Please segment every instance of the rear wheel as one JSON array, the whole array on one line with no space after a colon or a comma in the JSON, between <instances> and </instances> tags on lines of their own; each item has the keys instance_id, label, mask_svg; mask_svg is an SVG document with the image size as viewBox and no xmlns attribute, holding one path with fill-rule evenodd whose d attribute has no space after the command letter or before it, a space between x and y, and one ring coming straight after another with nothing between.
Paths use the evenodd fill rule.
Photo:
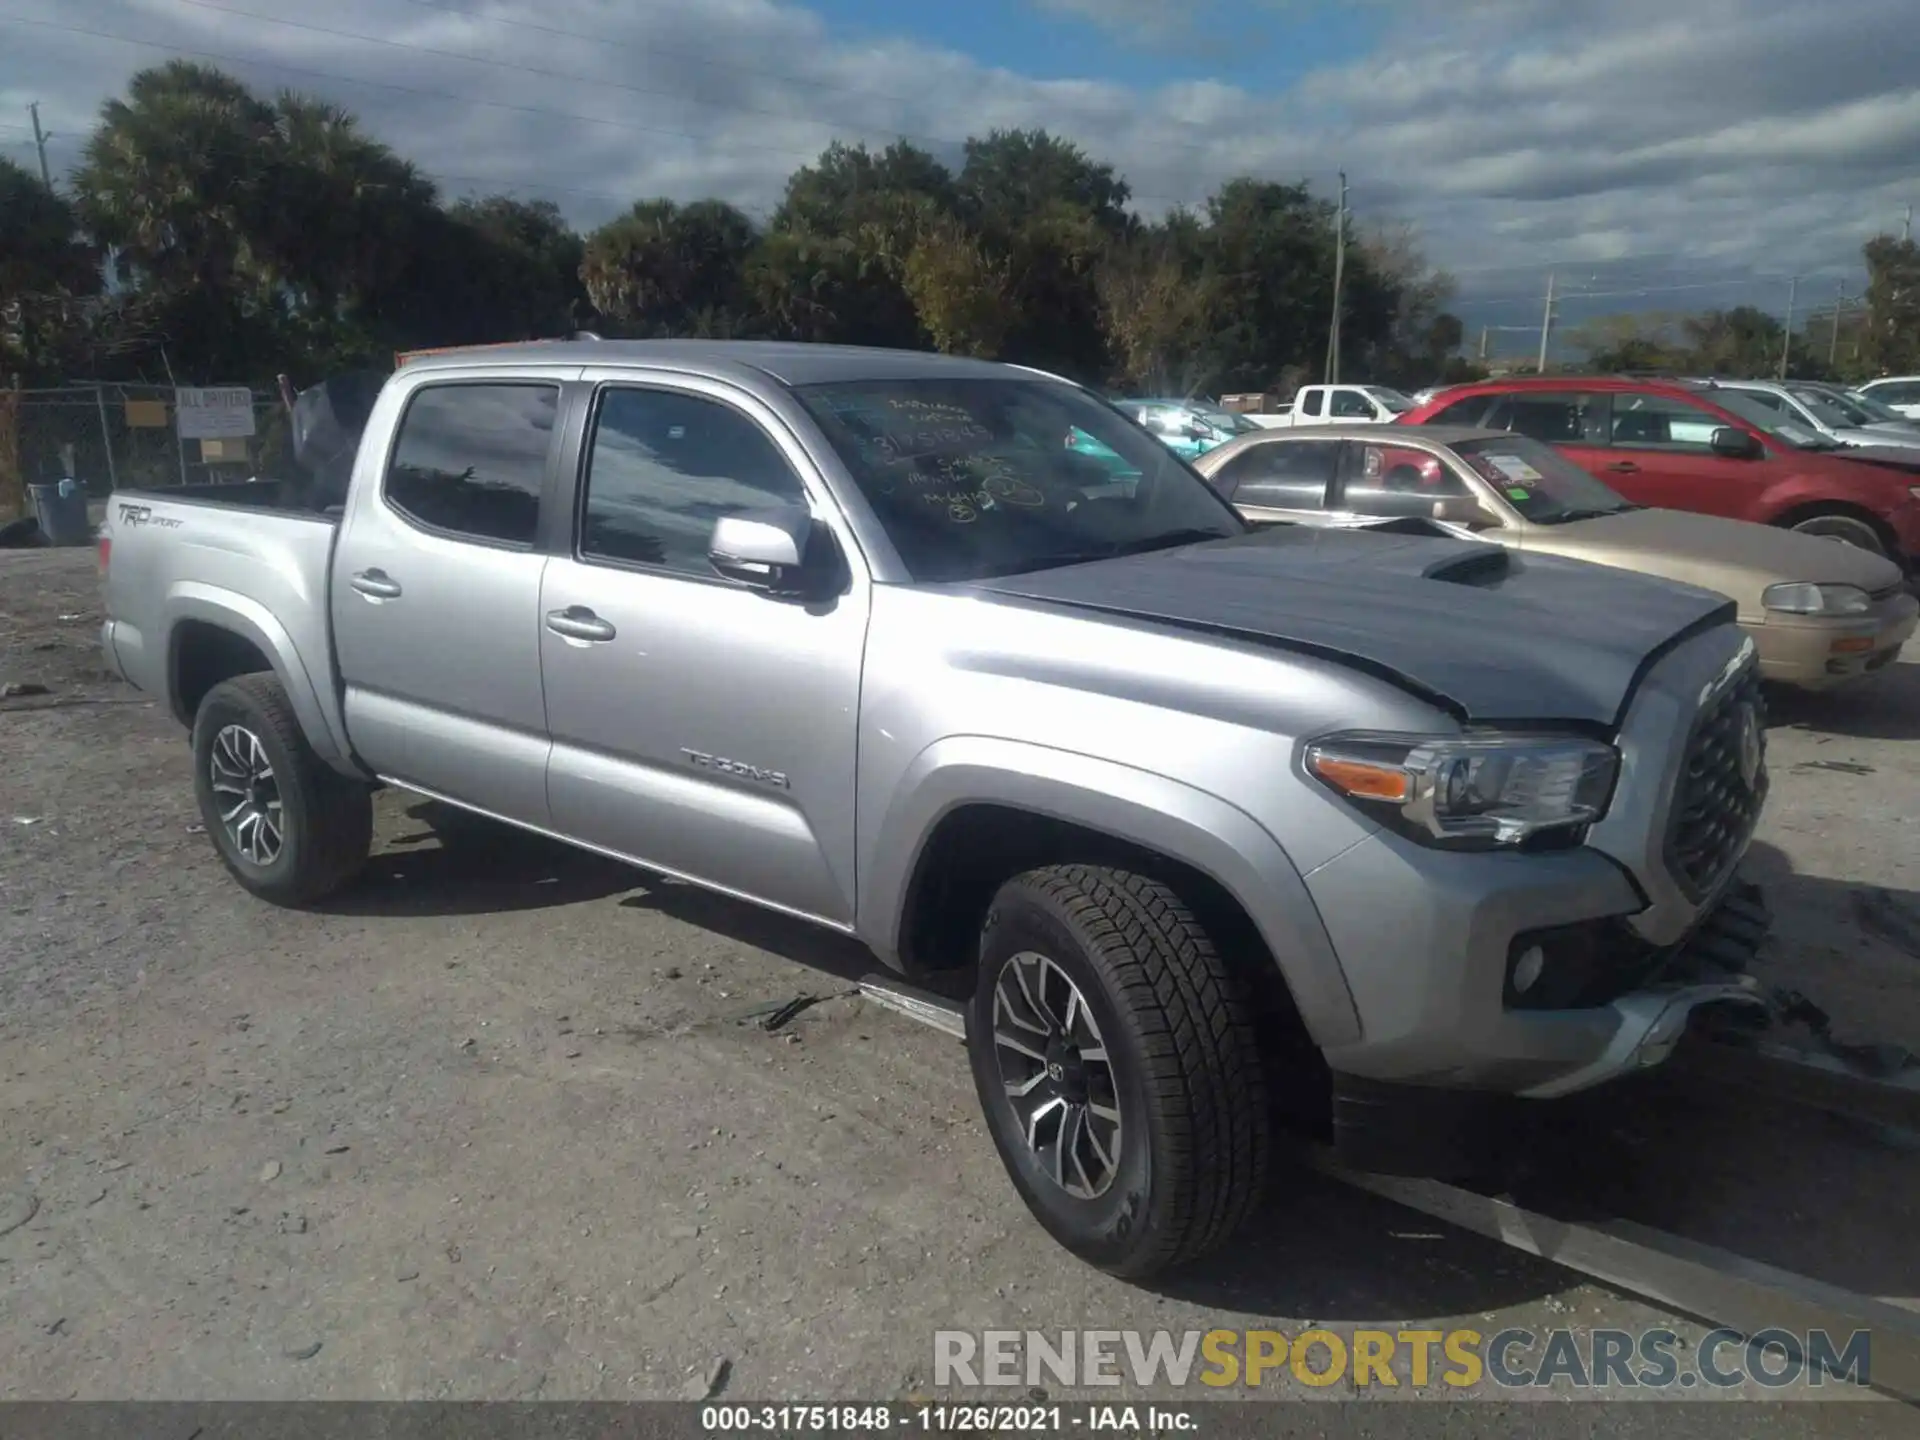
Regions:
<instances>
[{"instance_id":1,"label":"rear wheel","mask_svg":"<svg viewBox=\"0 0 1920 1440\"><path fill-rule=\"evenodd\" d=\"M1800 533L1836 539L1853 546L1883 556L1889 553L1887 544L1872 521L1862 516L1844 512L1830 511L1806 516L1794 522L1790 528Z\"/></svg>"},{"instance_id":2,"label":"rear wheel","mask_svg":"<svg viewBox=\"0 0 1920 1440\"><path fill-rule=\"evenodd\" d=\"M352 879L365 862L371 845L371 795L368 787L334 771L315 755L276 676L251 673L216 685L200 702L193 730L196 795L207 833L226 867L250 893L277 904L302 907L324 898Z\"/></svg>"},{"instance_id":3,"label":"rear wheel","mask_svg":"<svg viewBox=\"0 0 1920 1440\"><path fill-rule=\"evenodd\" d=\"M1066 1248L1112 1274L1138 1278L1193 1259L1222 1244L1240 1227L1264 1189L1271 1145L1271 1123L1251 1004L1192 911L1168 885L1143 875L1099 866L1063 865L1028 872L1002 885L987 916L968 1034L973 1073L990 1131L1017 1190L1041 1224Z\"/></svg>"}]
</instances>

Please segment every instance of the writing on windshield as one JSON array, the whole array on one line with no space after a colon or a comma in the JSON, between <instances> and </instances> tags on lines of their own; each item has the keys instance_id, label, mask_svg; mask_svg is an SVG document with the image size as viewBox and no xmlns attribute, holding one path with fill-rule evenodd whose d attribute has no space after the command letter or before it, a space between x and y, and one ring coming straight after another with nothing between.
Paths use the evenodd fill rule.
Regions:
<instances>
[{"instance_id":1,"label":"writing on windshield","mask_svg":"<svg viewBox=\"0 0 1920 1440\"><path fill-rule=\"evenodd\" d=\"M1452 448L1463 462L1527 520L1540 524L1554 524L1631 508L1624 498L1586 471L1564 459L1553 448L1524 436L1508 436L1460 442Z\"/></svg>"},{"instance_id":2,"label":"writing on windshield","mask_svg":"<svg viewBox=\"0 0 1920 1440\"><path fill-rule=\"evenodd\" d=\"M799 398L817 420L915 580L959 580L1125 553L1190 539L1243 533L1244 522L1167 448L1107 405L1069 385L1037 379L924 379L829 383L798 388Z\"/></svg>"}]
</instances>

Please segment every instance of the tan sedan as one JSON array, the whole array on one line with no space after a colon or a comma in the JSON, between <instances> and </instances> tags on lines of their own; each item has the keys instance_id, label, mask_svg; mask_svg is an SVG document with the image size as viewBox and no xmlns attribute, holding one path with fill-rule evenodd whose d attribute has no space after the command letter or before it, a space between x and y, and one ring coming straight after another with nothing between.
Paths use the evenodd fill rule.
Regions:
<instances>
[{"instance_id":1,"label":"tan sedan","mask_svg":"<svg viewBox=\"0 0 1920 1440\"><path fill-rule=\"evenodd\" d=\"M1246 434L1199 457L1194 467L1253 522L1356 526L1392 521L1429 522L1463 536L1668 578L1724 593L1738 604L1740 622L1757 644L1763 674L1772 681L1812 690L1829 689L1889 664L1914 628L1920 607L1894 562L1839 541L1721 517L1635 506L1540 442L1506 432L1439 426L1382 427L1358 425Z\"/></svg>"}]
</instances>

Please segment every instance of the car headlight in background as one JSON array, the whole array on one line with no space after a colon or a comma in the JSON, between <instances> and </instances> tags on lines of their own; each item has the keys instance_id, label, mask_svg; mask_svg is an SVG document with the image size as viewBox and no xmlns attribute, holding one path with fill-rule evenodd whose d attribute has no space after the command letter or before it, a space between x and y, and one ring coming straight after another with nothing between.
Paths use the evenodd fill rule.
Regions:
<instances>
[{"instance_id":1,"label":"car headlight in background","mask_svg":"<svg viewBox=\"0 0 1920 1440\"><path fill-rule=\"evenodd\" d=\"M1790 582L1769 586L1763 593L1763 605L1767 610L1798 615L1845 615L1866 613L1872 608L1868 591L1852 585L1827 585L1804 582Z\"/></svg>"},{"instance_id":2,"label":"car headlight in background","mask_svg":"<svg viewBox=\"0 0 1920 1440\"><path fill-rule=\"evenodd\" d=\"M1517 845L1540 833L1577 829L1598 820L1606 811L1618 773L1619 755L1610 745L1575 737L1518 735L1459 737L1336 735L1308 745L1303 758L1307 772L1364 810L1427 843L1477 848Z\"/></svg>"}]
</instances>

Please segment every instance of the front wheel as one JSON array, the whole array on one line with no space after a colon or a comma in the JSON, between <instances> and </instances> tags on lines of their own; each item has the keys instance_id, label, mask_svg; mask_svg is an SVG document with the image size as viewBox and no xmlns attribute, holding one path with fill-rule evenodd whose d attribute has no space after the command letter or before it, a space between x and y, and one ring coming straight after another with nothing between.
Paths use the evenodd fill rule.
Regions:
<instances>
[{"instance_id":1,"label":"front wheel","mask_svg":"<svg viewBox=\"0 0 1920 1440\"><path fill-rule=\"evenodd\" d=\"M1272 1142L1266 1089L1251 1005L1210 938L1171 887L1143 875L1103 867L1064 865L1027 872L1000 887L985 922L968 1039L973 1074L990 1132L1018 1192L1041 1224L1065 1247L1109 1273L1137 1279L1199 1257L1237 1231L1263 1192Z\"/></svg>"},{"instance_id":2,"label":"front wheel","mask_svg":"<svg viewBox=\"0 0 1920 1440\"><path fill-rule=\"evenodd\" d=\"M271 674L249 674L218 684L204 697L196 714L192 738L197 798L205 828L225 866L248 891L275 904L299 907L317 902L344 886L362 868L371 846L371 797L369 788L331 769L313 752L279 680Z\"/></svg>"},{"instance_id":3,"label":"front wheel","mask_svg":"<svg viewBox=\"0 0 1920 1440\"><path fill-rule=\"evenodd\" d=\"M1858 516L1836 513L1827 513L1810 516L1795 523L1791 528L1800 533L1836 539L1853 546L1883 556L1888 555L1888 547L1872 523Z\"/></svg>"}]
</instances>

